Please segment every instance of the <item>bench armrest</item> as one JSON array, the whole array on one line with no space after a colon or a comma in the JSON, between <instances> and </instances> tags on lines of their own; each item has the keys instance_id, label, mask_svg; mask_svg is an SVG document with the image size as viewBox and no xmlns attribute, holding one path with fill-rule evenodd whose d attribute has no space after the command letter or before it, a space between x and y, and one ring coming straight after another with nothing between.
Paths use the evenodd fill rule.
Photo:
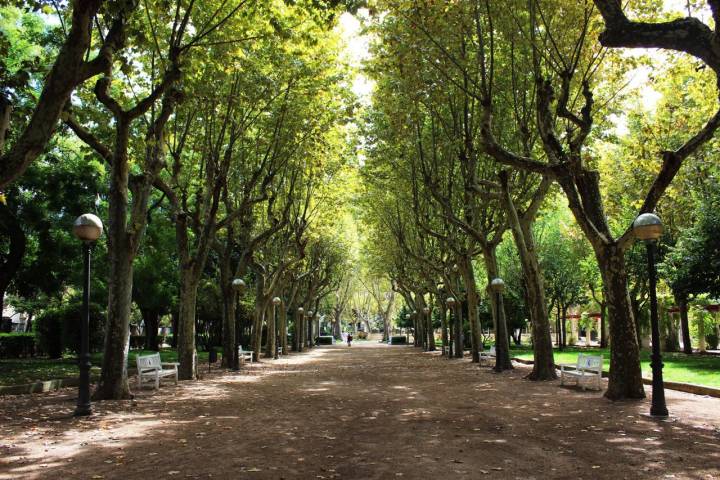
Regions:
<instances>
[{"instance_id":1,"label":"bench armrest","mask_svg":"<svg viewBox=\"0 0 720 480\"><path fill-rule=\"evenodd\" d=\"M161 365L164 366L178 366L181 364L177 362L162 362Z\"/></svg>"},{"instance_id":2,"label":"bench armrest","mask_svg":"<svg viewBox=\"0 0 720 480\"><path fill-rule=\"evenodd\" d=\"M573 369L578 371L577 364L558 364L557 367L559 367L561 371L572 368Z\"/></svg>"}]
</instances>

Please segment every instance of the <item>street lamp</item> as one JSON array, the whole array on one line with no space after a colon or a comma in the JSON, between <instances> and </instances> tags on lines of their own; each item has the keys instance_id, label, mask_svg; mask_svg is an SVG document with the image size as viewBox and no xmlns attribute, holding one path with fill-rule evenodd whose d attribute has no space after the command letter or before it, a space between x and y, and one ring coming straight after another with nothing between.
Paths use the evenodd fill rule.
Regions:
<instances>
[{"instance_id":1,"label":"street lamp","mask_svg":"<svg viewBox=\"0 0 720 480\"><path fill-rule=\"evenodd\" d=\"M91 366L89 348L89 307L91 251L94 243L103 233L103 225L100 219L92 214L83 214L76 219L73 225L73 235L83 242L84 273L83 280L83 307L80 325L80 351L78 359L79 371L79 387L77 403L74 416L86 416L92 414L92 408L90 398L90 372Z\"/></svg>"},{"instance_id":2,"label":"street lamp","mask_svg":"<svg viewBox=\"0 0 720 480\"><path fill-rule=\"evenodd\" d=\"M233 323L233 328L235 331L235 335L234 350L232 358L232 369L235 371L239 371L240 367L239 348L240 342L236 319L230 319ZM245 282L240 278L234 278L231 283L231 287L236 291L238 295L242 293L246 286Z\"/></svg>"},{"instance_id":3,"label":"street lamp","mask_svg":"<svg viewBox=\"0 0 720 480\"><path fill-rule=\"evenodd\" d=\"M304 308L300 306L297 310L297 317L294 322L295 326L294 335L294 339L293 344L297 346L297 351L302 352L304 347L304 343L302 339L304 312Z\"/></svg>"},{"instance_id":4,"label":"street lamp","mask_svg":"<svg viewBox=\"0 0 720 480\"><path fill-rule=\"evenodd\" d=\"M308 327L307 344L308 348L312 348L313 344L312 337L313 328L312 321L314 313L312 310L311 310L306 313L307 319L307 329Z\"/></svg>"},{"instance_id":5,"label":"street lamp","mask_svg":"<svg viewBox=\"0 0 720 480\"><path fill-rule=\"evenodd\" d=\"M278 359L278 352L277 354L279 343L279 335L277 323L277 307L281 304L281 299L277 296L272 299L273 307L273 321L275 325L276 342L274 352L274 359Z\"/></svg>"},{"instance_id":6,"label":"street lamp","mask_svg":"<svg viewBox=\"0 0 720 480\"><path fill-rule=\"evenodd\" d=\"M668 417L668 412L665 400L663 377L663 365L661 356L657 307L655 255L656 244L663 231L663 226L659 217L651 213L645 213L638 216L633 222L632 227L635 238L646 243L649 284L651 319L651 335L652 347L651 364L653 376L652 381L652 400L650 414L656 417Z\"/></svg>"},{"instance_id":7,"label":"street lamp","mask_svg":"<svg viewBox=\"0 0 720 480\"><path fill-rule=\"evenodd\" d=\"M448 336L449 337L448 341L449 345L448 352L448 358L452 358L455 344L454 345L453 333L456 327L454 325L454 308L456 304L456 301L454 297L448 297L445 302L450 312L450 318L448 322L450 332Z\"/></svg>"}]
</instances>

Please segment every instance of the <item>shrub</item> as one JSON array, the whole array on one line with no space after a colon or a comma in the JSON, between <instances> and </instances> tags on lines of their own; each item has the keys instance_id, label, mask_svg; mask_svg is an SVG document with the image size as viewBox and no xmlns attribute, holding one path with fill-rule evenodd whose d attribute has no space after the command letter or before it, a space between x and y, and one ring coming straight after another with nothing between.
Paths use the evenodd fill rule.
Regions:
<instances>
[{"instance_id":1,"label":"shrub","mask_svg":"<svg viewBox=\"0 0 720 480\"><path fill-rule=\"evenodd\" d=\"M712 333L707 335L706 336L707 345L709 349L713 350L717 349L720 342L719 341L720 339L716 333Z\"/></svg>"},{"instance_id":2,"label":"shrub","mask_svg":"<svg viewBox=\"0 0 720 480\"><path fill-rule=\"evenodd\" d=\"M82 308L81 304L73 302L49 308L39 315L35 323L37 337L37 343L40 350L51 358L59 358L66 349L77 354L80 347L80 325ZM103 345L105 316L99 305L90 303L90 351L99 351Z\"/></svg>"},{"instance_id":3,"label":"shrub","mask_svg":"<svg viewBox=\"0 0 720 480\"><path fill-rule=\"evenodd\" d=\"M390 342L388 342L392 345L395 345L406 344L406 340L407 340L405 336L391 336L390 338Z\"/></svg>"},{"instance_id":4,"label":"shrub","mask_svg":"<svg viewBox=\"0 0 720 480\"><path fill-rule=\"evenodd\" d=\"M320 336L316 338L316 344L319 345L332 345L334 342L334 337L332 336Z\"/></svg>"},{"instance_id":5,"label":"shrub","mask_svg":"<svg viewBox=\"0 0 720 480\"><path fill-rule=\"evenodd\" d=\"M35 335L32 333L4 333L0 335L0 358L17 358L27 356L33 356L35 348Z\"/></svg>"}]
</instances>

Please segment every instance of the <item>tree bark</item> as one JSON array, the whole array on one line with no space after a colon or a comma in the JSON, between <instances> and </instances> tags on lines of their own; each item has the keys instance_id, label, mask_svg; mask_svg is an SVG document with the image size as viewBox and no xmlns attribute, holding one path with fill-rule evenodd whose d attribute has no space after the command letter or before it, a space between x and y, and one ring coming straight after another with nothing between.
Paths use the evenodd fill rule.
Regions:
<instances>
[{"instance_id":1,"label":"tree bark","mask_svg":"<svg viewBox=\"0 0 720 480\"><path fill-rule=\"evenodd\" d=\"M494 369L499 372L513 368L510 358L508 336L504 308L504 304L502 296L489 291L495 325L496 364ZM485 263L488 281L488 286L493 279L498 277L499 273L496 254L496 246L483 249L483 258Z\"/></svg>"},{"instance_id":2,"label":"tree bark","mask_svg":"<svg viewBox=\"0 0 720 480\"><path fill-rule=\"evenodd\" d=\"M64 107L76 87L92 77L105 71L111 65L114 53L121 48L125 39L124 31L127 14L123 8L112 21L111 26L96 57L90 61L86 61L92 38L93 22L103 2L98 0L72 0L71 26L64 42L47 77L30 120L11 149L0 157L0 190L23 174L29 165L42 153L53 134ZM4 139L8 125L1 125L0 132Z\"/></svg>"},{"instance_id":3,"label":"tree bark","mask_svg":"<svg viewBox=\"0 0 720 480\"><path fill-rule=\"evenodd\" d=\"M480 359L479 351L481 342L480 335L478 312L479 295L478 291L472 263L472 258L468 255L464 255L458 260L459 271L462 276L466 291L466 297L468 308L468 321L470 326L471 348L472 363L479 363ZM505 341L507 345L507 337Z\"/></svg>"},{"instance_id":4,"label":"tree bark","mask_svg":"<svg viewBox=\"0 0 720 480\"><path fill-rule=\"evenodd\" d=\"M533 354L534 358L533 371L526 377L531 380L551 380L557 378L555 369L549 318L546 303L543 275L537 255L532 228L532 222L528 221L523 224L520 219L510 193L507 173L503 172L500 178L503 192L502 201L519 256L525 282L525 295L528 301L528 306L532 327ZM533 216L527 220L533 220Z\"/></svg>"},{"instance_id":5,"label":"tree bark","mask_svg":"<svg viewBox=\"0 0 720 480\"><path fill-rule=\"evenodd\" d=\"M5 294L12 280L21 266L26 247L26 237L16 217L4 203L0 202L0 232L9 239L9 249L5 257L5 261L0 265L0 316L4 308L4 300Z\"/></svg>"},{"instance_id":6,"label":"tree bark","mask_svg":"<svg viewBox=\"0 0 720 480\"><path fill-rule=\"evenodd\" d=\"M178 329L178 360L180 364L179 369L179 378L185 380L191 380L196 378L196 347L195 343L196 331L195 315L196 313L197 291L198 283L187 269L181 269L180 299Z\"/></svg>"},{"instance_id":7,"label":"tree bark","mask_svg":"<svg viewBox=\"0 0 720 480\"><path fill-rule=\"evenodd\" d=\"M159 351L158 338L158 332L160 316L160 312L155 309L141 309L141 312L145 328L145 350Z\"/></svg>"},{"instance_id":8,"label":"tree bark","mask_svg":"<svg viewBox=\"0 0 720 480\"><path fill-rule=\"evenodd\" d=\"M683 346L683 352L686 354L693 354L689 327L688 310L687 298L681 295L674 297L679 308L680 323Z\"/></svg>"},{"instance_id":9,"label":"tree bark","mask_svg":"<svg viewBox=\"0 0 720 480\"><path fill-rule=\"evenodd\" d=\"M445 300L442 295L436 295L436 307L440 313L441 327L442 356L445 356L449 345L448 324L447 313L446 309Z\"/></svg>"},{"instance_id":10,"label":"tree bark","mask_svg":"<svg viewBox=\"0 0 720 480\"><path fill-rule=\"evenodd\" d=\"M642 381L640 362L639 349L627 286L627 274L625 268L624 251L614 243L609 245L602 245L594 248L597 262L600 269L607 298L610 329L610 335L612 342L609 382L605 396L612 400L627 398L644 398L645 394Z\"/></svg>"}]
</instances>

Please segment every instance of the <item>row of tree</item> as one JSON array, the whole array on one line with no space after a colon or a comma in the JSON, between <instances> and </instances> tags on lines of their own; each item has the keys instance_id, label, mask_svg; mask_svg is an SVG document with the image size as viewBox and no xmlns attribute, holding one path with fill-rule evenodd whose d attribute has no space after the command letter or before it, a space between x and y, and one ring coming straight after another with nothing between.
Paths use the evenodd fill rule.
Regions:
<instances>
[{"instance_id":1,"label":"row of tree","mask_svg":"<svg viewBox=\"0 0 720 480\"><path fill-rule=\"evenodd\" d=\"M221 304L223 358L228 365L236 351L240 280L254 288L244 297L254 303L249 341L254 354L275 356L277 338L286 354L290 329L296 351L312 344L314 319L297 311L318 311L321 300L340 285L347 257L344 242L332 234L332 217L342 200L335 191L346 165L345 126L353 103L342 67L338 34L333 30L339 2L328 3L179 0L172 2L111 2L76 0L64 4L35 2L25 9L2 5L2 18L8 19L1 37L3 87L0 97L0 186L3 192L0 213L8 254L3 259L0 298L12 283L19 306L27 306L36 295L65 302L77 283L77 247L68 234L73 217L88 210L97 212L106 222L106 246L97 246L98 270L107 303L101 379L94 396L103 399L129 396L127 365L129 329L134 301L141 313L149 336L155 336L160 316L174 311L174 341L177 345L181 379L196 376L197 302L203 283L216 283ZM281 298L278 319L274 318L273 298Z\"/></svg>"},{"instance_id":2,"label":"row of tree","mask_svg":"<svg viewBox=\"0 0 720 480\"><path fill-rule=\"evenodd\" d=\"M540 266L534 226L542 207L564 198L580 232L591 249L601 284L588 285L608 314L611 355L608 398L643 398L636 319L638 306L630 301L627 257L634 240L630 226L635 215L655 210L680 170L694 154L701 154L720 124L717 98L717 40L714 23L704 23L701 15L662 21L662 5L598 0L573 3L537 0L494 2L479 0L465 3L382 1L383 16L372 27L376 36L375 57L368 70L377 83L373 105L367 113L365 137L368 160L363 172L368 186L366 223L374 230L375 255L408 305L417 313L417 331L428 349L434 349L429 316L423 313L429 298L442 313L448 295L467 305L473 361L478 361L480 347L478 271L487 277L487 285L500 274L497 249L507 234L513 238L522 280L522 296L531 322L535 361L531 380L555 378L546 283L560 286L559 272ZM644 178L613 185L634 170L616 148L612 156L600 150L617 141L617 118L625 117L623 100L628 74L638 70L638 60L616 47L655 48L688 54L679 60L697 66L685 81L711 85L709 98L705 89L702 118L693 111L693 127L674 132L662 149L648 150L642 159ZM511 369L505 308L502 296L488 295L495 327L497 370ZM719 5L707 1L708 11L717 19ZM616 162L616 170L602 168L609 157ZM474 266L475 257L483 259L480 269ZM455 323L464 310L456 309Z\"/></svg>"}]
</instances>

